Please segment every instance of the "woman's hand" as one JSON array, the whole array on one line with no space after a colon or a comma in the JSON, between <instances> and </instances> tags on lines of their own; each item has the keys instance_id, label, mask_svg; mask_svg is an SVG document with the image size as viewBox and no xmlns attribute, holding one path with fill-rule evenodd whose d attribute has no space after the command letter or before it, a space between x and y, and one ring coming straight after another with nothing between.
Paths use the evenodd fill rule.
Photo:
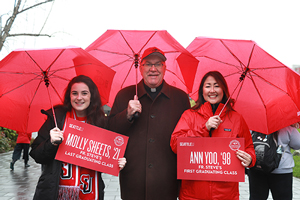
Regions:
<instances>
[{"instance_id":1,"label":"woman's hand","mask_svg":"<svg viewBox=\"0 0 300 200\"><path fill-rule=\"evenodd\" d=\"M236 153L236 154L238 158L241 162L241 163L244 167L248 167L251 163L252 162L252 158L251 155L250 155L244 151L240 150L239 149Z\"/></svg>"},{"instance_id":2,"label":"woman's hand","mask_svg":"<svg viewBox=\"0 0 300 200\"><path fill-rule=\"evenodd\" d=\"M64 140L63 136L63 132L58 128L56 127L50 130L50 140L53 145L57 146L59 144L55 144L55 142L60 142L60 143Z\"/></svg>"},{"instance_id":3,"label":"woman's hand","mask_svg":"<svg viewBox=\"0 0 300 200\"><path fill-rule=\"evenodd\" d=\"M127 162L125 157L121 158L119 158L118 163L120 170L122 170L125 166L125 165Z\"/></svg>"},{"instance_id":4,"label":"woman's hand","mask_svg":"<svg viewBox=\"0 0 300 200\"><path fill-rule=\"evenodd\" d=\"M297 122L297 123L290 125L293 127L299 129L299 124L300 122Z\"/></svg>"},{"instance_id":5,"label":"woman's hand","mask_svg":"<svg viewBox=\"0 0 300 200\"><path fill-rule=\"evenodd\" d=\"M206 123L206 126L209 131L211 128L217 129L220 124L222 121L220 117L218 116L220 115L216 115L211 117L210 117Z\"/></svg>"}]
</instances>

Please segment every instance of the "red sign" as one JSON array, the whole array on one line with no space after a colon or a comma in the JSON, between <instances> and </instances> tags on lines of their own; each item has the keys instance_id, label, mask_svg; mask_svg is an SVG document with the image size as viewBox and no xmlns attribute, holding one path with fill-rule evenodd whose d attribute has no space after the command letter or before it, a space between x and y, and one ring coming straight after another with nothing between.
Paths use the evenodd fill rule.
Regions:
<instances>
[{"instance_id":1,"label":"red sign","mask_svg":"<svg viewBox=\"0 0 300 200\"><path fill-rule=\"evenodd\" d=\"M237 149L244 150L244 138L231 138L209 137L179 137L177 140L177 179L196 180L223 181L241 182L245 182L245 169L242 165L240 160L236 156Z\"/></svg>"},{"instance_id":2,"label":"red sign","mask_svg":"<svg viewBox=\"0 0 300 200\"><path fill-rule=\"evenodd\" d=\"M88 124L69 118L66 123L66 127L64 131L64 140L59 146L55 159L60 160L67 163L73 164L87 168L97 171L110 174L118 177L119 172L118 159L123 157L125 152L126 146L128 141L128 137L111 131Z\"/></svg>"}]
</instances>

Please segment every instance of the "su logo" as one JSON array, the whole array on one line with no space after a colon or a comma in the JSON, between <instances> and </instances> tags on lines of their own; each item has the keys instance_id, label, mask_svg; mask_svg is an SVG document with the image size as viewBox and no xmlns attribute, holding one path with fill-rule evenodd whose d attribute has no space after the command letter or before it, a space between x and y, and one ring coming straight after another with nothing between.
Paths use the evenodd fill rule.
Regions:
<instances>
[{"instance_id":1,"label":"su logo","mask_svg":"<svg viewBox=\"0 0 300 200\"><path fill-rule=\"evenodd\" d=\"M87 194L92 192L92 176L91 178L89 174L82 174L80 177L80 182L81 182L80 186L80 190L81 190L83 194Z\"/></svg>"},{"instance_id":2,"label":"su logo","mask_svg":"<svg viewBox=\"0 0 300 200\"><path fill-rule=\"evenodd\" d=\"M72 177L72 166L67 163L63 163L61 177L63 179L71 179Z\"/></svg>"}]
</instances>

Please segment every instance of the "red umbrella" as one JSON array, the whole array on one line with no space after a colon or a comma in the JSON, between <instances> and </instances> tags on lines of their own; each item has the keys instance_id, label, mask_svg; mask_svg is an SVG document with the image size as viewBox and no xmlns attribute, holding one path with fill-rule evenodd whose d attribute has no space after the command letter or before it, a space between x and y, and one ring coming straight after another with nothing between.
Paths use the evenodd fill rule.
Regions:
<instances>
[{"instance_id":1,"label":"red umbrella","mask_svg":"<svg viewBox=\"0 0 300 200\"><path fill-rule=\"evenodd\" d=\"M142 77L138 75L137 68L139 64L140 58L144 50L150 47L157 47L163 51L167 59L166 64L167 67L165 77L166 82L187 92L187 93L191 91L195 72L197 67L198 61L165 30L157 31L122 30L108 30L96 40L92 44L86 48L86 51L117 72L113 81L113 82L108 104L111 106L118 91L127 86L136 84Z\"/></svg>"},{"instance_id":2,"label":"red umbrella","mask_svg":"<svg viewBox=\"0 0 300 200\"><path fill-rule=\"evenodd\" d=\"M112 81L115 72L96 59L81 48L75 47L69 47L65 48L46 49L34 50L17 50L12 52L0 62L0 103L1 107L0 126L23 132L34 132L38 130L46 118L40 113L41 109L47 109L63 102L63 93L69 81L74 77L81 74L89 76L94 80L97 85L102 96L103 103L107 102Z\"/></svg>"},{"instance_id":3,"label":"red umbrella","mask_svg":"<svg viewBox=\"0 0 300 200\"><path fill-rule=\"evenodd\" d=\"M187 48L199 61L199 65L197 71L192 93L190 98L197 99L200 82L204 74L209 71L216 70L222 73L228 84L232 98L236 100L234 109L243 115L250 129L256 131L268 134L299 121L300 121L300 76L295 72L274 58L261 48L255 42L248 40L235 40L197 37Z\"/></svg>"}]
</instances>

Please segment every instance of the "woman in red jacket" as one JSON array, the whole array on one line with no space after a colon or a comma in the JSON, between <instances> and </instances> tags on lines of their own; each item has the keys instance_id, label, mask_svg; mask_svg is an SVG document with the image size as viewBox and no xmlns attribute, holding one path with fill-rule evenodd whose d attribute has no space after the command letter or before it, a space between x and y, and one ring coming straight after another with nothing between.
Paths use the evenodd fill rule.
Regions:
<instances>
[{"instance_id":1,"label":"woman in red jacket","mask_svg":"<svg viewBox=\"0 0 300 200\"><path fill-rule=\"evenodd\" d=\"M236 154L241 163L245 167L250 167L254 166L256 159L250 132L242 116L233 109L233 101L231 98L227 104L226 103L230 96L227 84L221 73L217 71L211 71L205 74L200 84L198 99L195 106L183 113L172 135L170 144L173 151L177 154L177 137L224 137L245 138L245 151L238 150ZM238 182L212 181L182 180L179 198L181 200L194 200L198 199L213 200L235 200L239 199L239 187ZM221 113L221 111L225 104L227 105Z\"/></svg>"}]
</instances>

